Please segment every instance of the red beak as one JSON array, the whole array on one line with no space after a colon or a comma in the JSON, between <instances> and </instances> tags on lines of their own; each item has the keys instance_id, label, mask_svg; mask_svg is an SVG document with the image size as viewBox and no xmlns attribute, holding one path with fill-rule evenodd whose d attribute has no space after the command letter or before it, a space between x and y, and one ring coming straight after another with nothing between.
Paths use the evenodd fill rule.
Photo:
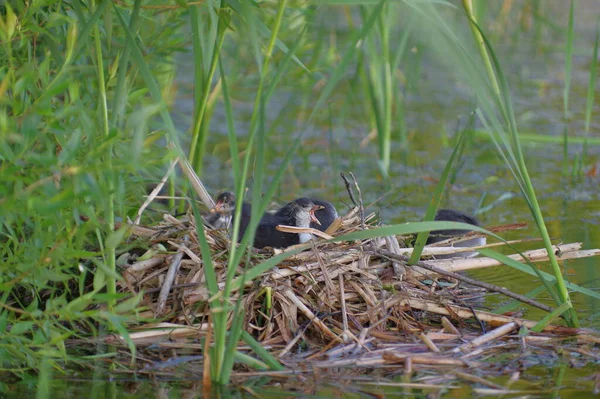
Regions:
<instances>
[{"instance_id":1,"label":"red beak","mask_svg":"<svg viewBox=\"0 0 600 399\"><path fill-rule=\"evenodd\" d=\"M319 205L315 205L311 208L310 213L310 217L313 222L319 225L321 225L320 221L317 219L314 213L316 211L324 208L323 206Z\"/></svg>"},{"instance_id":2,"label":"red beak","mask_svg":"<svg viewBox=\"0 0 600 399\"><path fill-rule=\"evenodd\" d=\"M223 202L221 201L217 201L217 202L213 208L212 210L211 208L211 213L217 212L221 212L223 207Z\"/></svg>"}]
</instances>

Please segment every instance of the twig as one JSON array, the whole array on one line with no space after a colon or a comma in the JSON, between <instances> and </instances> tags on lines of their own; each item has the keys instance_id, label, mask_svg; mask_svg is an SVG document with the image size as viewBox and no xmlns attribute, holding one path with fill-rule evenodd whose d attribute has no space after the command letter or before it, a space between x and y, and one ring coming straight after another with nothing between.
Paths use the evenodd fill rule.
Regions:
<instances>
[{"instance_id":1,"label":"twig","mask_svg":"<svg viewBox=\"0 0 600 399\"><path fill-rule=\"evenodd\" d=\"M276 357L281 358L287 354L293 347L302 336L304 336L305 331L307 330L310 325L310 323L306 323L306 325L302 327L302 328L286 346L278 355L279 356Z\"/></svg>"},{"instance_id":2,"label":"twig","mask_svg":"<svg viewBox=\"0 0 600 399\"><path fill-rule=\"evenodd\" d=\"M306 228L294 226L279 225L276 226L276 230L288 233L294 233L298 234L303 233L307 233L315 235L328 240L333 238L332 236L321 231L313 228Z\"/></svg>"},{"instance_id":3,"label":"twig","mask_svg":"<svg viewBox=\"0 0 600 399\"><path fill-rule=\"evenodd\" d=\"M292 290L288 289L284 293L286 297L292 301L304 315L320 329L324 334L330 338L340 342L343 340L332 332L307 306L294 294Z\"/></svg>"},{"instance_id":4,"label":"twig","mask_svg":"<svg viewBox=\"0 0 600 399\"><path fill-rule=\"evenodd\" d=\"M385 239L387 248L390 252L395 254L400 255L401 249L396 236L386 236ZM406 274L406 268L400 263L392 260L392 266L394 270L394 275L398 276Z\"/></svg>"},{"instance_id":5,"label":"twig","mask_svg":"<svg viewBox=\"0 0 600 399\"><path fill-rule=\"evenodd\" d=\"M454 374L458 377L468 381L478 383L484 385L485 385L494 389L505 389L502 386L486 380L480 377L462 372L458 371L453 371L453 375Z\"/></svg>"},{"instance_id":6,"label":"twig","mask_svg":"<svg viewBox=\"0 0 600 399\"><path fill-rule=\"evenodd\" d=\"M312 251L320 267L322 275L324 279L325 283L325 287L328 305L332 308L334 307L329 304L329 302L334 294L335 288L327 269L327 268L313 240L310 240L311 246Z\"/></svg>"},{"instance_id":7,"label":"twig","mask_svg":"<svg viewBox=\"0 0 600 399\"><path fill-rule=\"evenodd\" d=\"M435 353L440 352L440 350L431 339L421 332L418 336L421 341L423 341L430 350Z\"/></svg>"},{"instance_id":8,"label":"twig","mask_svg":"<svg viewBox=\"0 0 600 399\"><path fill-rule=\"evenodd\" d=\"M155 257L142 261L137 262L126 268L128 273L140 272L145 270L150 269L162 264L165 260L165 256L155 256Z\"/></svg>"},{"instance_id":9,"label":"twig","mask_svg":"<svg viewBox=\"0 0 600 399\"><path fill-rule=\"evenodd\" d=\"M166 173L157 185L148 196L144 203L141 206L138 211L135 219L133 222L134 225L138 225L140 221L143 212L157 196L165 184L169 177L172 173L176 164L180 160L178 159L173 160L170 165Z\"/></svg>"},{"instance_id":10,"label":"twig","mask_svg":"<svg viewBox=\"0 0 600 399\"><path fill-rule=\"evenodd\" d=\"M350 174L353 180L354 185L357 191L359 199L359 210L361 222L361 226L364 230L365 226L365 221L364 206L361 191L356 178L352 171Z\"/></svg>"},{"instance_id":11,"label":"twig","mask_svg":"<svg viewBox=\"0 0 600 399\"><path fill-rule=\"evenodd\" d=\"M355 197L352 189L350 185L350 181L347 178L344 173L340 173L340 175L344 181L346 188L347 191L352 202L355 207L359 207L359 203L357 201Z\"/></svg>"},{"instance_id":12,"label":"twig","mask_svg":"<svg viewBox=\"0 0 600 399\"><path fill-rule=\"evenodd\" d=\"M192 167L190 163L185 159L178 159L180 167L190 182L194 190L197 194L200 199L208 209L214 208L215 204L212 198L195 172Z\"/></svg>"},{"instance_id":13,"label":"twig","mask_svg":"<svg viewBox=\"0 0 600 399\"><path fill-rule=\"evenodd\" d=\"M447 333L454 334L454 335L461 336L461 334L457 328L452 324L448 318L444 317L441 318L442 325L446 331Z\"/></svg>"},{"instance_id":14,"label":"twig","mask_svg":"<svg viewBox=\"0 0 600 399\"><path fill-rule=\"evenodd\" d=\"M495 329L483 335L478 337L467 343L455 348L450 351L453 353L468 352L483 344L493 340L501 337L510 333L514 330L518 328L518 324L515 322L511 322Z\"/></svg>"},{"instance_id":15,"label":"twig","mask_svg":"<svg viewBox=\"0 0 600 399\"><path fill-rule=\"evenodd\" d=\"M468 365L465 361L448 357L443 357L438 354L423 354L405 353L401 353L391 350L383 353L382 357L387 363L406 362L409 358L412 363L418 364L441 365L461 366L464 367Z\"/></svg>"},{"instance_id":16,"label":"twig","mask_svg":"<svg viewBox=\"0 0 600 399\"><path fill-rule=\"evenodd\" d=\"M436 265L441 268L447 268L453 271L461 271L484 268L502 265L503 263L495 259L486 257L480 257L478 258L464 259L442 260L436 261ZM571 243L559 246L554 245L553 250L556 254L558 260L573 259L596 256L600 255L600 249L579 250L581 243ZM545 248L522 252L526 259L519 254L508 255L508 257L519 262L527 261L528 262L540 262L549 260L548 254ZM556 251L562 251L557 254Z\"/></svg>"}]
</instances>

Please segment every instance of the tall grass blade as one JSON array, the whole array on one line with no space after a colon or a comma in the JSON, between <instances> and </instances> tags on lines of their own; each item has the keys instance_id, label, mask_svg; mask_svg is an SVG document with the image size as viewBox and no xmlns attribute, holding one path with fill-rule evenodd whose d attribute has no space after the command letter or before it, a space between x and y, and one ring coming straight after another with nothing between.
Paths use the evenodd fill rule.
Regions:
<instances>
[{"instance_id":1,"label":"tall grass blade","mask_svg":"<svg viewBox=\"0 0 600 399\"><path fill-rule=\"evenodd\" d=\"M211 298L209 302L210 303L213 325L213 330L216 342L210 354L205 354L205 356L211 356L211 375L213 381L218 381L221 377L224 352L224 342L227 331L226 326L226 316L228 309L219 288L217 276L212 259L212 254L205 233L203 220L195 201L191 201L199 244L202 258L204 263L204 272L208 291Z\"/></svg>"},{"instance_id":2,"label":"tall grass blade","mask_svg":"<svg viewBox=\"0 0 600 399\"><path fill-rule=\"evenodd\" d=\"M574 30L574 12L575 2L572 0L570 2L568 27L567 32L567 39L565 51L565 67L564 78L563 101L563 119L564 123L563 134L563 175L568 175L568 157L569 135L569 121L570 117L569 112L569 100L570 94L572 61Z\"/></svg>"},{"instance_id":3,"label":"tall grass blade","mask_svg":"<svg viewBox=\"0 0 600 399\"><path fill-rule=\"evenodd\" d=\"M600 41L600 17L597 23L592 59L590 65L590 70L587 93L586 100L585 125L585 134L582 154L584 166L587 162L588 147L589 143L588 140L590 124L594 105L596 88L597 63L598 61L598 49Z\"/></svg>"},{"instance_id":4,"label":"tall grass blade","mask_svg":"<svg viewBox=\"0 0 600 399\"><path fill-rule=\"evenodd\" d=\"M542 271L537 268L533 269L530 265L525 265L510 258L508 258L504 255L494 251L490 252L490 248L484 248L479 250L481 254L495 258L510 267L532 276L539 277L540 274L543 278L539 279L543 282L547 281L555 285L557 281L556 277L553 275ZM570 291L577 292L596 299L600 299L600 293L567 281L565 284ZM557 304L562 304L560 297L555 289L550 290L545 287L547 292L551 295Z\"/></svg>"},{"instance_id":5,"label":"tall grass blade","mask_svg":"<svg viewBox=\"0 0 600 399\"><path fill-rule=\"evenodd\" d=\"M129 63L131 50L127 42L120 59L119 62L117 77L117 83L114 90L115 90L111 117L111 127L116 128L122 121L127 100L127 80L127 68ZM140 18L141 0L135 0L133 9L130 16L129 25L130 31L136 31Z\"/></svg>"},{"instance_id":6,"label":"tall grass blade","mask_svg":"<svg viewBox=\"0 0 600 399\"><path fill-rule=\"evenodd\" d=\"M242 330L241 338L252 350L255 353L264 361L271 370L283 370L284 368L267 350L246 331Z\"/></svg>"},{"instance_id":7,"label":"tall grass blade","mask_svg":"<svg viewBox=\"0 0 600 399\"><path fill-rule=\"evenodd\" d=\"M333 71L326 84L321 91L321 93L315 104L314 108L307 121L307 124L312 121L317 112L319 112L324 108L325 102L331 95L334 89L343 77L345 72L352 62L357 51L357 47L359 44L371 30L373 27L383 9L384 1L379 1L377 5L373 9L370 14L366 19L360 31L353 35L349 42L350 44Z\"/></svg>"},{"instance_id":8,"label":"tall grass blade","mask_svg":"<svg viewBox=\"0 0 600 399\"><path fill-rule=\"evenodd\" d=\"M437 184L423 220L426 222L433 220L441 202L448 179L453 166L457 161L458 156L462 151L463 144L465 135L473 121L474 114L472 114L467 128L463 130L458 139L451 155L448 160ZM418 234L414 245L414 249L409 261L409 264L414 264L418 262L420 258L430 232L425 231Z\"/></svg>"},{"instance_id":9,"label":"tall grass blade","mask_svg":"<svg viewBox=\"0 0 600 399\"><path fill-rule=\"evenodd\" d=\"M474 19L472 15L468 14L471 24L478 30L483 41L478 43L485 47L481 52L482 56L491 58L490 64L495 68L487 72L495 75L489 79L498 82L499 91L499 98L504 119L508 127L508 133L511 138L512 146L505 148L509 153L514 151L517 162L516 167L523 179L523 194L529 206L549 256L550 260L558 285L558 293L562 303L570 301L563 277L555 255L552 249L552 245L527 168L519 140L515 118L507 82L495 53L492 47L479 26ZM572 309L566 314L567 322L576 327L579 325L575 311Z\"/></svg>"},{"instance_id":10,"label":"tall grass blade","mask_svg":"<svg viewBox=\"0 0 600 399\"><path fill-rule=\"evenodd\" d=\"M232 173L234 180L234 187L240 186L240 175L241 171L240 168L238 143L232 107L229 95L229 90L221 59L219 61L220 74L221 78L223 99L225 111L225 116L227 125L228 139L232 169ZM235 236L231 238L235 242L238 238ZM242 203L242 201L238 201L238 205Z\"/></svg>"},{"instance_id":11,"label":"tall grass blade","mask_svg":"<svg viewBox=\"0 0 600 399\"><path fill-rule=\"evenodd\" d=\"M174 143L176 151L178 156L183 158L184 155L180 148L178 136L170 114L162 96L160 89L150 70L138 45L134 38L134 34L130 29L120 11L117 7L116 3L112 3L116 14L120 22L131 50L131 55L144 80L153 99L161 106L159 113L165 125L169 140Z\"/></svg>"},{"instance_id":12,"label":"tall grass blade","mask_svg":"<svg viewBox=\"0 0 600 399\"><path fill-rule=\"evenodd\" d=\"M196 79L203 78L203 81L196 81L197 86L202 87L201 97L196 97L194 102L198 105L195 109L191 134L192 138L189 151L189 161L196 172L200 175L201 162L203 158L206 136L205 138L206 130L201 129L203 123L205 123L205 116L207 111L210 92L212 87L212 83L217 66L221 48L223 44L226 30L228 25L229 15L226 10L222 9L219 13L216 31L216 38L214 42L214 48L207 54L194 54L195 64L197 70L202 66L201 60L205 57L210 58L210 66L204 75L198 71L194 74ZM198 51L203 47L200 43L201 39L199 28L196 26L200 24L200 16L197 11L197 6L193 6L194 10L190 15L191 19L194 15L198 20L192 22L192 26L195 27L192 31L193 35L192 38L194 50ZM198 94L198 90L194 93Z\"/></svg>"},{"instance_id":13,"label":"tall grass blade","mask_svg":"<svg viewBox=\"0 0 600 399\"><path fill-rule=\"evenodd\" d=\"M566 312L571 310L573 307L570 301L562 304L556 308L550 313L548 314L532 327L531 330L538 333L544 330L544 328L554 320L559 317Z\"/></svg>"}]
</instances>

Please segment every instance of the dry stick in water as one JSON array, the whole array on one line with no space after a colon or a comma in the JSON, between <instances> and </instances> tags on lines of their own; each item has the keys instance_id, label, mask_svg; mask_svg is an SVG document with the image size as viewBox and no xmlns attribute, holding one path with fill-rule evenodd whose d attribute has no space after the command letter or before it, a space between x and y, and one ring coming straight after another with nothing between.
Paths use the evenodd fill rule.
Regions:
<instances>
[{"instance_id":1,"label":"dry stick in water","mask_svg":"<svg viewBox=\"0 0 600 399\"><path fill-rule=\"evenodd\" d=\"M181 261L185 253L183 249L189 240L189 236L185 234L183 241L178 250L177 254L175 255L166 275L159 295L157 306L155 312L156 316L161 316L165 310L167 299L171 289L171 287L181 263Z\"/></svg>"},{"instance_id":2,"label":"dry stick in water","mask_svg":"<svg viewBox=\"0 0 600 399\"><path fill-rule=\"evenodd\" d=\"M502 386L486 380L480 377L462 372L455 370L451 372L456 375L458 377L468 381L478 383L484 385L485 385L494 389L504 389L504 387Z\"/></svg>"},{"instance_id":3,"label":"dry stick in water","mask_svg":"<svg viewBox=\"0 0 600 399\"><path fill-rule=\"evenodd\" d=\"M446 276L462 281L466 283L484 288L487 290L500 293L504 295L545 311L548 312L552 312L552 308L546 305L540 303L529 298L512 292L502 287L478 281L456 273L447 271L437 267L428 264L424 262L417 262L416 265L430 271ZM391 260L395 259L406 262L410 259L404 256L394 254L384 250L378 249L376 253Z\"/></svg>"},{"instance_id":4,"label":"dry stick in water","mask_svg":"<svg viewBox=\"0 0 600 399\"><path fill-rule=\"evenodd\" d=\"M514 330L518 328L518 324L515 322L511 322L495 329L479 337L478 337L467 343L451 350L452 353L467 352L471 351L477 347L482 345L493 340L501 337L510 333Z\"/></svg>"},{"instance_id":5,"label":"dry stick in water","mask_svg":"<svg viewBox=\"0 0 600 399\"><path fill-rule=\"evenodd\" d=\"M448 268L455 272L484 268L502 265L503 263L492 258L484 257L465 259L441 260L436 261L436 265L441 268ZM600 256L600 249L580 250L582 243L571 243L562 245L554 245L553 248L558 260L577 259L587 257ZM537 249L523 252L526 261L537 263L548 260L548 254L545 248L543 249ZM507 256L517 261L522 262L524 258L519 254L513 254Z\"/></svg>"}]
</instances>

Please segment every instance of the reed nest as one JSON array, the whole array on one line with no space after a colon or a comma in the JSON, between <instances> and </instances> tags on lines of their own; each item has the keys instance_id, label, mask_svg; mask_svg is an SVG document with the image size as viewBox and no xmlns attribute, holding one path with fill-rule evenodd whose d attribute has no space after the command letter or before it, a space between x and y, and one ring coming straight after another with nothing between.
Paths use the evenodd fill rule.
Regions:
<instances>
[{"instance_id":1,"label":"reed nest","mask_svg":"<svg viewBox=\"0 0 600 399\"><path fill-rule=\"evenodd\" d=\"M243 286L238 284L229 299L232 308L240 296L245 314L244 329L291 370L311 370L349 367L370 369L395 365L410 369L426 367L475 367L481 370L482 362L500 352L513 349L517 352L527 345L534 350L556 352L556 343L568 338L573 351L565 351L593 362L599 359L600 336L595 332L550 325L541 332L531 332L524 338L518 332L537 323L522 318L491 313L482 308L484 295L495 292L548 311L552 310L547 306L499 287L471 279L456 272L485 267L503 267L500 262L486 257L439 259L441 255L465 252L464 248L454 247L451 241L439 243L444 247L427 248L421 262L413 266L406 265L411 248L403 248L404 237L390 237L330 243L319 238L303 245L303 249ZM203 364L201 339L208 336L211 329L204 271L193 217L176 218L167 214L157 226L132 226L132 236L154 248L138 258L131 251L120 258L124 279L120 290L134 294L143 293L141 316L150 322L132 327L129 336L138 349L141 371L150 373L190 362ZM331 226L324 236L337 236L372 227L377 222L374 214L365 217L360 206L351 209ZM218 279L224 286L230 239L228 231L207 229L207 236ZM576 243L555 246L559 260L600 255L600 250L580 250L581 245ZM253 251L237 271L238 278L246 270L283 251L266 249ZM523 253L532 263L547 260L547 252L541 249ZM105 338L108 343L126 345L126 340L117 334ZM240 341L239 350L251 354L251 350ZM494 231L522 227L513 225L498 228ZM454 240L473 238L472 233ZM237 370L242 376L245 368L241 366ZM522 255L514 254L512 258L520 260ZM299 367L309 361L312 367Z\"/></svg>"}]
</instances>

